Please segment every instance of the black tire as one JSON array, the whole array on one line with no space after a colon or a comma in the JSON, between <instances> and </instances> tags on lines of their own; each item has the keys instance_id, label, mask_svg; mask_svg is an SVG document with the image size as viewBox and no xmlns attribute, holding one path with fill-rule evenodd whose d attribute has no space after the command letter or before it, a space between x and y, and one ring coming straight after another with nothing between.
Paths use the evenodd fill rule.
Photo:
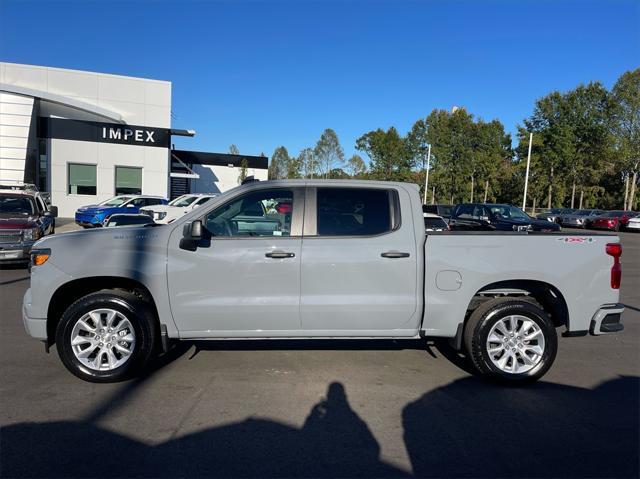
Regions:
<instances>
[{"instance_id":1,"label":"black tire","mask_svg":"<svg viewBox=\"0 0 640 479\"><path fill-rule=\"evenodd\" d=\"M464 336L464 343L467 352L477 370L484 376L507 383L518 384L536 381L544 375L551 367L555 359L557 351L557 335L555 327L547 313L533 301L508 298L499 298L487 301L477 308L471 315L465 327ZM501 319L512 315L523 316L535 322L540 328L544 337L545 347L539 362L531 369L523 373L511 373L503 371L493 363L487 350L487 340L492 327Z\"/></svg>"},{"instance_id":2,"label":"black tire","mask_svg":"<svg viewBox=\"0 0 640 479\"><path fill-rule=\"evenodd\" d=\"M81 298L68 307L57 326L56 333L56 344L59 356L66 368L72 373L81 379L91 382L104 383L116 382L131 378L143 369L154 355L158 336L156 319L149 305L133 294L117 290L103 290ZM100 308L108 308L121 313L128 319L132 326L135 334L135 344L130 357L124 364L112 370L100 371L85 366L76 358L71 345L71 336L74 326L79 319L88 312Z\"/></svg>"}]
</instances>

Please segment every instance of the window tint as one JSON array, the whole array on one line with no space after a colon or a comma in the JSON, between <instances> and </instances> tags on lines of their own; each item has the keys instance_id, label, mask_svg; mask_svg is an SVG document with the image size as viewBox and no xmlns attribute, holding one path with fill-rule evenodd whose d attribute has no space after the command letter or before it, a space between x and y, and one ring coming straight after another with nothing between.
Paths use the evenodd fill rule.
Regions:
<instances>
[{"instance_id":1,"label":"window tint","mask_svg":"<svg viewBox=\"0 0 640 479\"><path fill-rule=\"evenodd\" d=\"M239 237L272 236L290 236L293 207L293 191L285 189L257 191L233 200L217 208L206 216L204 224L206 229L214 236Z\"/></svg>"},{"instance_id":2,"label":"window tint","mask_svg":"<svg viewBox=\"0 0 640 479\"><path fill-rule=\"evenodd\" d=\"M68 166L68 194L89 195L96 195L97 186L96 173L96 165L77 164L69 163Z\"/></svg>"},{"instance_id":3,"label":"window tint","mask_svg":"<svg viewBox=\"0 0 640 479\"><path fill-rule=\"evenodd\" d=\"M161 204L161 200L157 198L148 198L146 199L145 200L145 204L148 206Z\"/></svg>"},{"instance_id":4,"label":"window tint","mask_svg":"<svg viewBox=\"0 0 640 479\"><path fill-rule=\"evenodd\" d=\"M456 217L465 218L473 218L475 206L470 204L469 204L465 204L463 205L459 205L456 209L455 215Z\"/></svg>"},{"instance_id":5,"label":"window tint","mask_svg":"<svg viewBox=\"0 0 640 479\"><path fill-rule=\"evenodd\" d=\"M140 168L118 166L115 168L116 184L115 193L116 195L127 194L142 194L142 169Z\"/></svg>"},{"instance_id":6,"label":"window tint","mask_svg":"<svg viewBox=\"0 0 640 479\"><path fill-rule=\"evenodd\" d=\"M448 227L447 223L442 219L440 218L429 217L425 217L424 220L425 226L427 230L442 229L446 230Z\"/></svg>"},{"instance_id":7,"label":"window tint","mask_svg":"<svg viewBox=\"0 0 640 479\"><path fill-rule=\"evenodd\" d=\"M29 215L35 213L35 206L29 197L16 195L14 196L0 195L0 213L23 214Z\"/></svg>"},{"instance_id":8,"label":"window tint","mask_svg":"<svg viewBox=\"0 0 640 479\"><path fill-rule=\"evenodd\" d=\"M317 225L318 235L325 236L364 236L381 234L392 230L390 194L389 190L354 188L317 188Z\"/></svg>"}]
</instances>

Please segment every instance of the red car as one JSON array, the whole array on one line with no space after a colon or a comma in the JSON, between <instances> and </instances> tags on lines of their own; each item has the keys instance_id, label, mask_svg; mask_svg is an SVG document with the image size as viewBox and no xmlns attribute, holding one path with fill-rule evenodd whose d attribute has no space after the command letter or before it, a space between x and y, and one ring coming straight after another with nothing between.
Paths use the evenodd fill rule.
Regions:
<instances>
[{"instance_id":1,"label":"red car","mask_svg":"<svg viewBox=\"0 0 640 479\"><path fill-rule=\"evenodd\" d=\"M610 211L602 214L590 220L589 227L595 229L604 229L618 231L625 229L630 218L637 216L638 212L617 210L615 211Z\"/></svg>"}]
</instances>

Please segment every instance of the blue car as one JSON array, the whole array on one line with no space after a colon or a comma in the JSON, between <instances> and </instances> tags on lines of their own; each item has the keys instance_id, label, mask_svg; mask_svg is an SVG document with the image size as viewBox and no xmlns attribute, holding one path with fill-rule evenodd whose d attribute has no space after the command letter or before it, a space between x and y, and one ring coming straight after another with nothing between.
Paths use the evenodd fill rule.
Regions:
<instances>
[{"instance_id":1,"label":"blue car","mask_svg":"<svg viewBox=\"0 0 640 479\"><path fill-rule=\"evenodd\" d=\"M113 214L126 213L138 213L140 208L154 205L167 204L167 200L163 198L155 196L133 195L123 195L112 198L97 205L91 205L79 208L75 214L75 222L79 225L85 228L96 227L101 227L106 220Z\"/></svg>"}]
</instances>

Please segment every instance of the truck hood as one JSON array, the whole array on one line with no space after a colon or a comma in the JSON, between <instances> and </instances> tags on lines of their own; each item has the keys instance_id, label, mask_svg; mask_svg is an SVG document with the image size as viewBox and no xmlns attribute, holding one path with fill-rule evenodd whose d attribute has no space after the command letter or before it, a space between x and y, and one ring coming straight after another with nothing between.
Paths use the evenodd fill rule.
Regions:
<instances>
[{"instance_id":1,"label":"truck hood","mask_svg":"<svg viewBox=\"0 0 640 479\"><path fill-rule=\"evenodd\" d=\"M32 228L37 226L37 218L29 215L24 214L10 213L0 213L0 229L23 229Z\"/></svg>"}]
</instances>

